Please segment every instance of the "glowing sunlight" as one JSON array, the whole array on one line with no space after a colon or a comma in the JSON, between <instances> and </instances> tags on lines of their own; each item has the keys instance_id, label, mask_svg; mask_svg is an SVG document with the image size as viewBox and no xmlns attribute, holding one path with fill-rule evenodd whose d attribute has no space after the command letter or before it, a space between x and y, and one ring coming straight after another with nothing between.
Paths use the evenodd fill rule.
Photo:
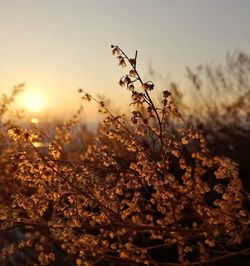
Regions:
<instances>
[{"instance_id":1,"label":"glowing sunlight","mask_svg":"<svg viewBox=\"0 0 250 266\"><path fill-rule=\"evenodd\" d=\"M46 99L43 95L38 92L34 91L26 91L22 96L20 100L21 100L21 104L23 108L33 113L39 113L43 112L45 107L47 103Z\"/></svg>"}]
</instances>

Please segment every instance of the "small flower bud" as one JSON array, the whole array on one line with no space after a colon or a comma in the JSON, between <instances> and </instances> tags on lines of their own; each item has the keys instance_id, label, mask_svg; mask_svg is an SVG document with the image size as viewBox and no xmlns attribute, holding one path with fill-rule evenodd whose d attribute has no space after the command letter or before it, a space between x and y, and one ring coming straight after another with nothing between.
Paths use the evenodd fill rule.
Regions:
<instances>
[{"instance_id":1,"label":"small flower bud","mask_svg":"<svg viewBox=\"0 0 250 266\"><path fill-rule=\"evenodd\" d=\"M129 75L133 77L137 77L137 73L133 68L131 71L130 69Z\"/></svg>"}]
</instances>

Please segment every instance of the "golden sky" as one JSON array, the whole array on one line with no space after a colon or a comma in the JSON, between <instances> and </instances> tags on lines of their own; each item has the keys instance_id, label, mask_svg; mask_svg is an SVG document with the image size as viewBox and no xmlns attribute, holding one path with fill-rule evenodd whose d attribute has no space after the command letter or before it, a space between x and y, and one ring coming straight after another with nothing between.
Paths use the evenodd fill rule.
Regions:
<instances>
[{"instance_id":1,"label":"golden sky","mask_svg":"<svg viewBox=\"0 0 250 266\"><path fill-rule=\"evenodd\" d=\"M129 93L118 86L118 80L124 74L126 70L119 68L115 59L111 54L110 44L118 45L133 56L135 49L139 50L138 65L141 70L142 76L147 76L150 63L156 72L174 79L184 78L185 67L198 65L209 62L222 62L227 51L233 51L239 49L249 50L250 42L250 18L249 14L250 6L250 0L212 0L208 1L194 0L126 0L35 0L0 0L0 36L1 40L0 51L0 92L9 93L14 85L25 81L27 94L37 94L32 98L40 97L45 99L42 108L49 114L55 113L60 115L70 111L77 110L80 102L77 88L81 87L95 95L99 94L113 100L115 106L120 107L126 104L129 100ZM94 117L92 107L86 106L87 117ZM27 104L24 100L18 101Z\"/></svg>"}]
</instances>

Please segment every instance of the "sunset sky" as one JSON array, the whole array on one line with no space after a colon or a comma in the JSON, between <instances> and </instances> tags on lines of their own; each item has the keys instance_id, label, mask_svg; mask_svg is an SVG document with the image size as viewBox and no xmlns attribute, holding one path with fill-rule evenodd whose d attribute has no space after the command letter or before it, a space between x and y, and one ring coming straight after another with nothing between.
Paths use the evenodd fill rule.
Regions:
<instances>
[{"instance_id":1,"label":"sunset sky","mask_svg":"<svg viewBox=\"0 0 250 266\"><path fill-rule=\"evenodd\" d=\"M99 94L114 101L117 107L123 106L129 99L128 92L118 86L118 79L124 74L126 70L119 68L115 59L111 54L110 44L117 44L132 56L136 48L139 53L139 68L145 77L148 73L149 65L158 73L171 79L181 80L184 76L186 66L196 66L200 64L212 62L222 62L227 52L237 49L250 50L250 0L212 0L208 1L196 0L130 0L124 1L118 0L12 0L0 0L0 36L1 40L0 51L0 93L10 93L13 86L25 81L27 94L35 94L44 99L43 109L45 113L55 113L60 116L69 111L77 110L80 100L76 89L80 86L94 95ZM87 106L85 111L89 117L93 117L93 107ZM26 100L19 100L23 105Z\"/></svg>"}]
</instances>

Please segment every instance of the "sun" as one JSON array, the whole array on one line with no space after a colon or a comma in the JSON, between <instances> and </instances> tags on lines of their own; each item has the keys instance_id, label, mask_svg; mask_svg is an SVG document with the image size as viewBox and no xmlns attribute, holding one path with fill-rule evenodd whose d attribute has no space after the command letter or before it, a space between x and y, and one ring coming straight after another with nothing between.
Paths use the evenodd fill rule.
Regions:
<instances>
[{"instance_id":1,"label":"sun","mask_svg":"<svg viewBox=\"0 0 250 266\"><path fill-rule=\"evenodd\" d=\"M21 100L23 108L33 113L41 113L44 109L46 105L46 100L44 96L38 92L34 91L27 91L27 92L23 94L23 96Z\"/></svg>"}]
</instances>

